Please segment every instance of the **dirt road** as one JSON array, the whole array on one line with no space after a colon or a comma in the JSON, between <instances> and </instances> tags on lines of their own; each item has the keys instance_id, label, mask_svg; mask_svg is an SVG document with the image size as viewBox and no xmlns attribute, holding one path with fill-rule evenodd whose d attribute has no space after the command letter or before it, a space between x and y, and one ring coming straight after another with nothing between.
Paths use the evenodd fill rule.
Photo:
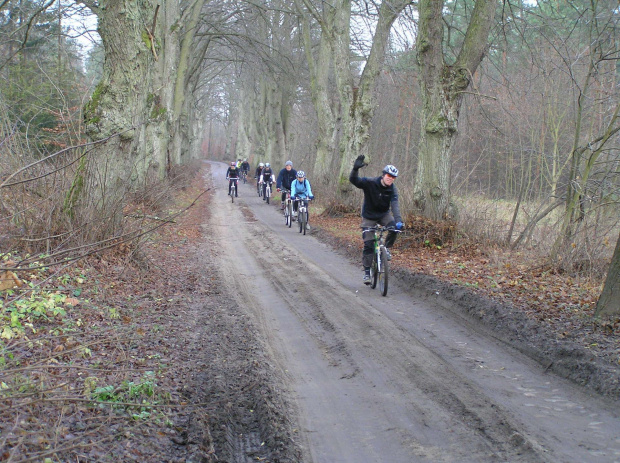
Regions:
<instances>
[{"instance_id":1,"label":"dirt road","mask_svg":"<svg viewBox=\"0 0 620 463\"><path fill-rule=\"evenodd\" d=\"M232 297L255 327L277 371L276 379L290 409L282 411L290 417L305 462L325 463L348 462L549 462L620 461L620 411L615 403L587 395L577 387L544 371L543 367L507 346L504 342L429 302L417 299L410 290L392 280L387 298L361 284L361 268L340 256L313 235L302 236L295 228L285 228L283 216L256 196L254 184L240 185L240 195L233 205L227 195L224 163L210 164L216 191L209 225L210 244L218 244L217 261L223 283L222 293ZM244 446L239 444L237 461L243 461Z\"/></svg>"}]
</instances>

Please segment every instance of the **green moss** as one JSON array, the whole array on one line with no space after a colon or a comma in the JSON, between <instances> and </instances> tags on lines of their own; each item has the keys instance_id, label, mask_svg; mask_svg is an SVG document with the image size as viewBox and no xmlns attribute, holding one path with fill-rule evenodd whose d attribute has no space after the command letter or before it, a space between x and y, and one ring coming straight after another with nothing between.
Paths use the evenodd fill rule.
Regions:
<instances>
[{"instance_id":1,"label":"green moss","mask_svg":"<svg viewBox=\"0 0 620 463\"><path fill-rule=\"evenodd\" d=\"M152 43L149 35L147 31L145 30L143 30L141 36L143 41L148 49L151 50L152 46Z\"/></svg>"},{"instance_id":2,"label":"green moss","mask_svg":"<svg viewBox=\"0 0 620 463\"><path fill-rule=\"evenodd\" d=\"M438 133L447 130L448 126L448 122L446 117L440 114L438 114L429 119L426 125L425 129L427 133Z\"/></svg>"},{"instance_id":3,"label":"green moss","mask_svg":"<svg viewBox=\"0 0 620 463\"><path fill-rule=\"evenodd\" d=\"M151 112L151 119L156 119L166 114L167 111L165 107L158 106L154 106Z\"/></svg>"},{"instance_id":4,"label":"green moss","mask_svg":"<svg viewBox=\"0 0 620 463\"><path fill-rule=\"evenodd\" d=\"M80 160L74 179L70 188L66 195L62 210L71 218L74 218L75 214L75 207L84 189L84 175L86 168L86 156L84 155Z\"/></svg>"},{"instance_id":5,"label":"green moss","mask_svg":"<svg viewBox=\"0 0 620 463\"><path fill-rule=\"evenodd\" d=\"M107 88L102 82L99 82L94 91L90 99L85 105L83 109L83 118L86 125L98 123L100 121L100 117L96 114L101 100L102 95L106 92Z\"/></svg>"}]
</instances>

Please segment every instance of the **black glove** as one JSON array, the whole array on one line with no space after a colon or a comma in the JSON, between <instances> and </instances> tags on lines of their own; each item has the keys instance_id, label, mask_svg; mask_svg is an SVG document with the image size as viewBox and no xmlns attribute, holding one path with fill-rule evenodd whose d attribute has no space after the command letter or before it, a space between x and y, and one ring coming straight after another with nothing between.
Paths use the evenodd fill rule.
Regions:
<instances>
[{"instance_id":1,"label":"black glove","mask_svg":"<svg viewBox=\"0 0 620 463\"><path fill-rule=\"evenodd\" d=\"M353 169L356 170L357 170L367 165L368 164L364 162L365 156L363 155L359 155L355 161L354 164Z\"/></svg>"}]
</instances>

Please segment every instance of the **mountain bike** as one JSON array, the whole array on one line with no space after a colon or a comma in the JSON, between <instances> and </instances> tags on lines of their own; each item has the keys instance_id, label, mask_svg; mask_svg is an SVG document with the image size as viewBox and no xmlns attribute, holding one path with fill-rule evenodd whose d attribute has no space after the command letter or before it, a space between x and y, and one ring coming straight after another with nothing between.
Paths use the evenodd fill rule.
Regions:
<instances>
[{"instance_id":1,"label":"mountain bike","mask_svg":"<svg viewBox=\"0 0 620 463\"><path fill-rule=\"evenodd\" d=\"M291 228L293 219L293 202L290 197L290 190L282 188L282 193L287 195L287 200L286 198L283 212L285 219L286 226Z\"/></svg>"},{"instance_id":2,"label":"mountain bike","mask_svg":"<svg viewBox=\"0 0 620 463\"><path fill-rule=\"evenodd\" d=\"M268 205L270 201L271 191L271 182L267 182L264 194L267 203Z\"/></svg>"},{"instance_id":3,"label":"mountain bike","mask_svg":"<svg viewBox=\"0 0 620 463\"><path fill-rule=\"evenodd\" d=\"M241 177L243 181L244 184L248 183L247 182L247 171L243 170L241 172Z\"/></svg>"},{"instance_id":4,"label":"mountain bike","mask_svg":"<svg viewBox=\"0 0 620 463\"><path fill-rule=\"evenodd\" d=\"M369 231L374 232L374 251L373 261L371 269L371 288L374 289L379 282L379 288L382 296L386 296L388 291L388 281L389 263L387 253L387 249L385 246L385 241L388 232L393 231L398 233L402 232L392 227L385 227L378 225L377 226L363 229L364 232Z\"/></svg>"},{"instance_id":5,"label":"mountain bike","mask_svg":"<svg viewBox=\"0 0 620 463\"><path fill-rule=\"evenodd\" d=\"M299 232L305 235L307 230L308 224L309 215L308 208L310 200L309 198L303 198L295 200L299 202L298 209L298 218L297 218L299 226Z\"/></svg>"},{"instance_id":6,"label":"mountain bike","mask_svg":"<svg viewBox=\"0 0 620 463\"><path fill-rule=\"evenodd\" d=\"M238 186L237 184L239 179L237 178L227 178L227 180L232 180L232 184L231 182L229 188L229 193L228 193L231 197L233 204L235 196L237 196L238 192Z\"/></svg>"}]
</instances>

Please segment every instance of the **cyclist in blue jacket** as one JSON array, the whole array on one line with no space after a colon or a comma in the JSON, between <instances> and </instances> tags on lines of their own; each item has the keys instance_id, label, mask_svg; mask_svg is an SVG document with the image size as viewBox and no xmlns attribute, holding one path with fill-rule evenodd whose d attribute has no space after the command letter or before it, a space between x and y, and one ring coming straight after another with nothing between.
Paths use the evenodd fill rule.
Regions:
<instances>
[{"instance_id":1,"label":"cyclist in blue jacket","mask_svg":"<svg viewBox=\"0 0 620 463\"><path fill-rule=\"evenodd\" d=\"M291 199L314 199L310 183L306 178L305 172L301 170L296 172L296 179L291 184ZM295 217L298 209L298 201L294 201L293 206L293 213Z\"/></svg>"},{"instance_id":2,"label":"cyclist in blue jacket","mask_svg":"<svg viewBox=\"0 0 620 463\"><path fill-rule=\"evenodd\" d=\"M358 176L358 170L367 165L364 161L365 156L360 154L355 161L349 179L352 184L364 191L364 199L361 213L362 217L361 229L372 228L378 224L389 227L394 227L399 230L405 227L400 212L397 188L393 183L398 175L398 169L392 165L385 166L380 177L368 178ZM364 269L363 283L369 285L371 282L370 268L372 264L374 249L374 232L363 232L364 247L362 254L362 261ZM392 259L389 250L394 244L397 233L390 230L386 239L386 248L388 248L388 260Z\"/></svg>"}]
</instances>

